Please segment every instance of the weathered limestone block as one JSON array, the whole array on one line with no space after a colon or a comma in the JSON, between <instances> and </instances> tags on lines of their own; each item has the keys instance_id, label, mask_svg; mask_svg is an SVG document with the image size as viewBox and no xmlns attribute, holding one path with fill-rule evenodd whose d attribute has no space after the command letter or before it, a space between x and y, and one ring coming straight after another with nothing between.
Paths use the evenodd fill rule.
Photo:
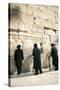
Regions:
<instances>
[{"instance_id":1,"label":"weathered limestone block","mask_svg":"<svg viewBox=\"0 0 60 90\"><path fill-rule=\"evenodd\" d=\"M55 35L55 32L52 30L45 30L45 34L50 35Z\"/></svg>"},{"instance_id":2,"label":"weathered limestone block","mask_svg":"<svg viewBox=\"0 0 60 90\"><path fill-rule=\"evenodd\" d=\"M14 72L16 71L16 68L13 56L10 56L10 73L11 75L15 73Z\"/></svg>"},{"instance_id":3,"label":"weathered limestone block","mask_svg":"<svg viewBox=\"0 0 60 90\"><path fill-rule=\"evenodd\" d=\"M29 57L28 55L26 59L25 57L24 63L22 65L22 72L32 72L33 68L33 62L32 55L29 55Z\"/></svg>"},{"instance_id":4,"label":"weathered limestone block","mask_svg":"<svg viewBox=\"0 0 60 90\"><path fill-rule=\"evenodd\" d=\"M53 35L53 37L51 34L51 43L55 43L56 44L57 37L55 36L57 35Z\"/></svg>"},{"instance_id":5,"label":"weathered limestone block","mask_svg":"<svg viewBox=\"0 0 60 90\"><path fill-rule=\"evenodd\" d=\"M45 68L49 67L49 62L48 58L49 54L51 51L51 47L49 45L45 44L43 46L43 54L41 55L41 59L42 67Z\"/></svg>"},{"instance_id":6,"label":"weathered limestone block","mask_svg":"<svg viewBox=\"0 0 60 90\"><path fill-rule=\"evenodd\" d=\"M15 49L16 48L15 45L16 45L15 41L12 37L11 35L10 40L10 74L14 74L14 73L16 70L14 59L14 55Z\"/></svg>"},{"instance_id":7,"label":"weathered limestone block","mask_svg":"<svg viewBox=\"0 0 60 90\"><path fill-rule=\"evenodd\" d=\"M49 35L47 35L43 34L43 43L50 44L50 39Z\"/></svg>"}]
</instances>

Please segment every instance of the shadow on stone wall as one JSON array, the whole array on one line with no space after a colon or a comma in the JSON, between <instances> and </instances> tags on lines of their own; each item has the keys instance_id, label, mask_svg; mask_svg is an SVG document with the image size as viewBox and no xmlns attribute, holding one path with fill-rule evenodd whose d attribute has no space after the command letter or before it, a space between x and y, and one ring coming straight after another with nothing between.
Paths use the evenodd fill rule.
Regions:
<instances>
[{"instance_id":1,"label":"shadow on stone wall","mask_svg":"<svg viewBox=\"0 0 60 90\"><path fill-rule=\"evenodd\" d=\"M24 59L24 63L22 65L22 72L32 72L33 64L32 55L29 55L29 57L28 55L26 59ZM10 59L10 74L12 75L16 72L16 68L13 56L11 56Z\"/></svg>"},{"instance_id":2,"label":"shadow on stone wall","mask_svg":"<svg viewBox=\"0 0 60 90\"><path fill-rule=\"evenodd\" d=\"M23 64L22 65L22 72L32 72L33 64L33 62L32 55L28 55L30 56L26 56L28 57L25 59Z\"/></svg>"}]
</instances>

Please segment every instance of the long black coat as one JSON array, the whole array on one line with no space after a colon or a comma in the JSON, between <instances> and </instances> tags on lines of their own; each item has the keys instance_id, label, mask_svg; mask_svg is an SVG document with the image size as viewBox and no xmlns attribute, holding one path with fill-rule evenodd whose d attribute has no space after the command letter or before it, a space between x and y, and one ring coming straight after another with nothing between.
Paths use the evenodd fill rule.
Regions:
<instances>
[{"instance_id":1,"label":"long black coat","mask_svg":"<svg viewBox=\"0 0 60 90\"><path fill-rule=\"evenodd\" d=\"M36 48L34 48L33 51L33 53L32 53L34 57L34 61L33 64L34 64L33 68L37 68L41 67L41 53L40 49Z\"/></svg>"},{"instance_id":2,"label":"long black coat","mask_svg":"<svg viewBox=\"0 0 60 90\"><path fill-rule=\"evenodd\" d=\"M16 49L15 52L14 56L15 64L18 68L19 65L21 68L22 64L22 60L24 59L23 54L23 50L19 49Z\"/></svg>"},{"instance_id":3,"label":"long black coat","mask_svg":"<svg viewBox=\"0 0 60 90\"><path fill-rule=\"evenodd\" d=\"M51 52L52 59L52 63L53 65L57 65L58 63L58 53L56 48L54 47L52 47Z\"/></svg>"}]
</instances>

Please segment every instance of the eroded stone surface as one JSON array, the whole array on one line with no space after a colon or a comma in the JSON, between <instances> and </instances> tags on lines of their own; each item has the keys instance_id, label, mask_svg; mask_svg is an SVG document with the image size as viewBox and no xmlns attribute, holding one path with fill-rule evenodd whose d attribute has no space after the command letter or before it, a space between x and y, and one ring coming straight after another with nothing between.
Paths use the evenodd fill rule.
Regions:
<instances>
[{"instance_id":1,"label":"eroded stone surface","mask_svg":"<svg viewBox=\"0 0 60 90\"><path fill-rule=\"evenodd\" d=\"M10 25L10 31L11 29L10 36L10 55L11 59L10 57L11 62L10 67L11 65L11 72L15 72L16 68L14 64L14 52L16 48L17 45L20 44L22 45L21 49L22 48L24 52L24 63L22 67L24 68L22 69L24 72L31 71L33 61L32 61L33 59L31 55L32 55L33 44L36 43L37 43L39 48L40 48L40 44L42 41L43 45L43 53L41 59L42 57L42 67L44 67L44 68L49 66L48 56L47 58L48 53L50 53L50 48L51 50L50 44L54 42L55 43L58 45L57 41L58 35L55 34L57 34L56 31L58 31L58 6L50 6L38 5L22 4L11 4L11 6L14 6L10 8L14 8L13 7L19 8L19 17L17 14L13 16L11 16ZM46 28L47 26L47 30Z\"/></svg>"}]
</instances>

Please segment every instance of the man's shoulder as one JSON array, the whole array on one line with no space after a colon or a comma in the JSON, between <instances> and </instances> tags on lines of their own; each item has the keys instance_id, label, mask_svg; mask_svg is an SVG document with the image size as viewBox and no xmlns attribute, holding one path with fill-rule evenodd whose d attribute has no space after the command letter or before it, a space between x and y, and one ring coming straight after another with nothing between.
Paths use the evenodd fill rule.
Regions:
<instances>
[{"instance_id":1,"label":"man's shoulder","mask_svg":"<svg viewBox=\"0 0 60 90\"><path fill-rule=\"evenodd\" d=\"M16 48L15 53L17 50Z\"/></svg>"}]
</instances>

